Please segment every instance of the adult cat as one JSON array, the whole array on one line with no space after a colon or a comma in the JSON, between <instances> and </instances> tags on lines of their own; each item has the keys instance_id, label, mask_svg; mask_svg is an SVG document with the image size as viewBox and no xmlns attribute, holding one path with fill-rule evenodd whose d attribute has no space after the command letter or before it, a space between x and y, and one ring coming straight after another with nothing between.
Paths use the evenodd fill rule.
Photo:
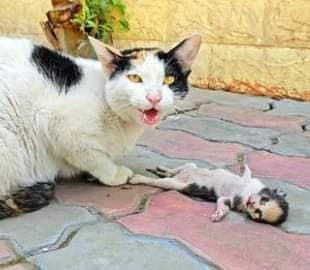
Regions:
<instances>
[{"instance_id":1,"label":"adult cat","mask_svg":"<svg viewBox=\"0 0 310 270\"><path fill-rule=\"evenodd\" d=\"M133 148L144 127L157 125L161 119L172 107L176 96L184 97L188 91L187 78L190 72L190 67L200 47L201 39L199 35L193 35L167 52L152 48L138 48L126 50L121 52L94 39L89 38L100 61L69 57L22 39L0 38L0 181L0 218L17 215L24 212L34 211L48 204L53 194L54 181L57 176L69 177L86 171L105 185L120 185L126 183L133 173L130 169L115 164L113 160Z\"/></svg>"}]
</instances>

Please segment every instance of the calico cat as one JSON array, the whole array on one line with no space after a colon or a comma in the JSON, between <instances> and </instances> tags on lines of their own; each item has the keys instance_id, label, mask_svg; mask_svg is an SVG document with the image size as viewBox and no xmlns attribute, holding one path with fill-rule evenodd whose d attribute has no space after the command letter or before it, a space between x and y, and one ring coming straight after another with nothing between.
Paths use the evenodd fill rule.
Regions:
<instances>
[{"instance_id":1,"label":"calico cat","mask_svg":"<svg viewBox=\"0 0 310 270\"><path fill-rule=\"evenodd\" d=\"M154 48L138 48L121 51L106 45L97 40L90 38L91 43L98 57L99 61L70 57L23 39L0 38L0 212L0 218L16 215L38 209L48 204L53 195L55 177L71 177L85 171L104 184L113 186L126 183L134 173L128 168L114 164L113 160L131 150L146 126L156 126L164 115L172 109L176 98L185 96L188 91L187 79L191 69L191 65L200 47L201 39L200 35L193 35L170 50L165 51Z\"/></svg>"},{"instance_id":2,"label":"calico cat","mask_svg":"<svg viewBox=\"0 0 310 270\"><path fill-rule=\"evenodd\" d=\"M241 177L221 168L213 170L198 168L194 163L188 163L184 165L173 169L158 167L154 170L148 170L163 178L159 179L151 178L139 175L134 176L130 181L131 184L146 184L170 190L177 190L187 195L201 198L206 201L217 202L217 207L215 213L211 216L211 220L215 222L220 221L231 209L247 213L248 217L255 221L275 225L279 225L287 219L289 205L285 199L286 194L284 192L266 187L259 179L251 177L251 171L245 164L245 170L243 176Z\"/></svg>"}]
</instances>

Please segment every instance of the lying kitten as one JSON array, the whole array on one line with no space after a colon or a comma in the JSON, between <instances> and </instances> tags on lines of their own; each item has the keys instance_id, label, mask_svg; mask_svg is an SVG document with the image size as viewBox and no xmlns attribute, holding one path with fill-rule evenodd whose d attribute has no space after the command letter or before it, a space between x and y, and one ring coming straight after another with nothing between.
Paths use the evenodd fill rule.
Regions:
<instances>
[{"instance_id":1,"label":"lying kitten","mask_svg":"<svg viewBox=\"0 0 310 270\"><path fill-rule=\"evenodd\" d=\"M288 213L288 204L284 197L287 195L276 190L272 190L265 186L259 179L251 177L251 170L245 165L245 171L242 177L223 169L218 169L212 170L199 168L194 164L188 163L174 169L159 167L155 170L149 170L163 178L159 179L155 179L138 175L134 176L130 181L131 184L146 184L170 190L177 190L185 194L192 196L199 197L207 201L217 202L217 207L215 213L211 216L211 220L215 222L220 220L228 213L230 209L245 212L252 220L269 224L276 225L280 224L286 220Z\"/></svg>"},{"instance_id":2,"label":"lying kitten","mask_svg":"<svg viewBox=\"0 0 310 270\"><path fill-rule=\"evenodd\" d=\"M117 165L112 161L133 148L144 127L157 125L165 114L172 109L176 97L184 97L188 91L187 79L194 59L200 47L201 39L199 35L195 35L183 41L167 52L157 49L135 48L121 52L94 39L89 39L100 61L69 57L23 39L0 38L0 211L0 218L11 216L41 208L48 203L53 194L55 177L70 177L83 172L87 172L104 184L113 186L126 183L133 173L129 168Z\"/></svg>"}]
</instances>

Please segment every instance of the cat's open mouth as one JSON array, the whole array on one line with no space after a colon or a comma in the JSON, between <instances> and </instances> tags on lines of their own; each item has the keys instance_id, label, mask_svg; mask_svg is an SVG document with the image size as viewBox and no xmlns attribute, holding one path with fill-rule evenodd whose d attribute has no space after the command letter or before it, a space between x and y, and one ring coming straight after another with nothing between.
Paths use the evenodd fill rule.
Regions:
<instances>
[{"instance_id":1,"label":"cat's open mouth","mask_svg":"<svg viewBox=\"0 0 310 270\"><path fill-rule=\"evenodd\" d=\"M143 121L146 125L153 126L157 124L160 120L160 115L159 111L154 108L153 108L149 110L138 110L141 112L141 116Z\"/></svg>"}]
</instances>

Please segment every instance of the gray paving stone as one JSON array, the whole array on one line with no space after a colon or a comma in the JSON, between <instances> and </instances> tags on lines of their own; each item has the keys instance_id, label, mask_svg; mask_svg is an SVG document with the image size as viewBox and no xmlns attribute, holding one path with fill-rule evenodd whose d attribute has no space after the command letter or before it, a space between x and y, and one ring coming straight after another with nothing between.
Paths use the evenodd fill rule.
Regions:
<instances>
[{"instance_id":1,"label":"gray paving stone","mask_svg":"<svg viewBox=\"0 0 310 270\"><path fill-rule=\"evenodd\" d=\"M301 135L295 134L289 134L287 135L283 135L279 137L278 138L278 143L273 145L272 144L271 151L278 154L295 156L308 157L310 157L310 138L305 137Z\"/></svg>"},{"instance_id":2,"label":"gray paving stone","mask_svg":"<svg viewBox=\"0 0 310 270\"><path fill-rule=\"evenodd\" d=\"M61 269L66 270L96 270L100 269L113 270L157 270L161 269L178 270L193 270L197 269L202 270L206 270L210 269L205 261L189 252L174 241L163 239L133 235L115 223L109 223L107 224L100 224L85 226L78 232L67 247L47 253L34 256L33 261L43 270L57 270Z\"/></svg>"},{"instance_id":3,"label":"gray paving stone","mask_svg":"<svg viewBox=\"0 0 310 270\"><path fill-rule=\"evenodd\" d=\"M269 179L269 180L266 179L262 181L267 185L273 188L279 188L286 192L287 192L287 199L289 203L289 215L287 221L280 226L285 230L290 233L310 234L310 190L305 189L282 181L274 180Z\"/></svg>"},{"instance_id":4,"label":"gray paving stone","mask_svg":"<svg viewBox=\"0 0 310 270\"><path fill-rule=\"evenodd\" d=\"M239 107L243 107L254 108L260 110L267 110L271 109L269 104L274 102L275 101L271 99L266 97L261 97L253 96L242 94L233 93L225 91L221 91L217 90L218 91L208 90L201 90L193 87L192 91L196 91L199 93L203 92L207 98L207 101L212 102L219 104Z\"/></svg>"},{"instance_id":5,"label":"gray paving stone","mask_svg":"<svg viewBox=\"0 0 310 270\"><path fill-rule=\"evenodd\" d=\"M81 225L96 221L96 217L92 215L85 209L78 207L61 206L53 204L52 205L45 207L38 211L20 216L19 217L2 220L0 224L0 237L3 237L13 239L17 242L18 246L24 253L28 254L42 247L55 244L61 235L67 228Z\"/></svg>"},{"instance_id":6,"label":"gray paving stone","mask_svg":"<svg viewBox=\"0 0 310 270\"><path fill-rule=\"evenodd\" d=\"M296 116L301 116L310 119L310 102L305 102L283 99L283 100L275 102L274 105L274 109L270 111L268 111L268 113L277 115Z\"/></svg>"},{"instance_id":7,"label":"gray paving stone","mask_svg":"<svg viewBox=\"0 0 310 270\"><path fill-rule=\"evenodd\" d=\"M172 129L185 131L196 135L203 138L214 141L234 143L238 143L246 145L251 146L257 149L269 149L271 145L271 138L279 135L281 133L270 129L258 128L245 127L232 123L223 121L218 119L206 118L195 118L183 116L176 119L168 119L161 124L159 128L166 129Z\"/></svg>"},{"instance_id":8,"label":"gray paving stone","mask_svg":"<svg viewBox=\"0 0 310 270\"><path fill-rule=\"evenodd\" d=\"M164 166L172 168L182 165L188 162L194 162L197 166L202 167L211 168L213 166L204 161L198 160L176 159L175 157L174 159L166 157L164 155L151 151L143 146L136 146L135 151L130 154L118 162L132 169L136 173L140 174L154 177L155 176L147 171L146 172L146 168L154 168L157 166Z\"/></svg>"}]
</instances>

